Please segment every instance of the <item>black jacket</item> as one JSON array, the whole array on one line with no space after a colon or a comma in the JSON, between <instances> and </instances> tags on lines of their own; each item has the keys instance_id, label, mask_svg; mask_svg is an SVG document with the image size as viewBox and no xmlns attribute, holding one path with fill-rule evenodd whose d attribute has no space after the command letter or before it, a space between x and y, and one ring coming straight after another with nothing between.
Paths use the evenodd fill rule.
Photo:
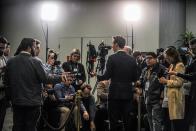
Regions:
<instances>
[{"instance_id":1,"label":"black jacket","mask_svg":"<svg viewBox=\"0 0 196 131\"><path fill-rule=\"evenodd\" d=\"M191 87L190 92L191 100L194 100L196 103L196 57L194 58L193 59L192 63L188 66L187 66L185 74L182 74L178 73L177 76L181 77L186 80L191 81Z\"/></svg>"},{"instance_id":2,"label":"black jacket","mask_svg":"<svg viewBox=\"0 0 196 131\"><path fill-rule=\"evenodd\" d=\"M9 59L7 63L6 74L6 85L8 86L9 92L8 92L11 98L12 103L13 105L30 106L37 106L41 105L41 93L42 83L54 83L61 82L61 77L59 76L48 76L43 68L43 64L38 60L30 55L31 54L24 53L20 53L20 54Z\"/></svg>"},{"instance_id":3,"label":"black jacket","mask_svg":"<svg viewBox=\"0 0 196 131\"><path fill-rule=\"evenodd\" d=\"M82 80L83 82L83 84L86 80L86 76L84 66L80 63L75 63L71 61L67 61L69 62L64 62L62 66L62 68L63 68L65 72L72 72L75 76L77 80ZM77 85L75 82L72 84L74 86L77 91L79 87L80 88L81 85Z\"/></svg>"},{"instance_id":4,"label":"black jacket","mask_svg":"<svg viewBox=\"0 0 196 131\"><path fill-rule=\"evenodd\" d=\"M161 92L163 91L164 87L164 85L159 83L159 82L158 78L161 77L166 77L166 71L165 67L158 63L154 65L151 71L150 75L149 80L147 80L147 77L148 67L144 68L140 77L141 86L144 91L145 95L145 98L146 104L155 104L160 103ZM150 81L149 82L149 86L148 90L145 90L145 86L147 81Z\"/></svg>"},{"instance_id":5,"label":"black jacket","mask_svg":"<svg viewBox=\"0 0 196 131\"><path fill-rule=\"evenodd\" d=\"M132 89L132 82L135 82L137 79L137 67L135 59L132 56L128 55L123 51L118 51L118 52L110 56L109 57L107 61L106 68L106 70L103 76L98 76L98 79L101 80L107 80L111 79L111 83L109 89L109 94L108 98L110 99L121 100L132 99L133 92Z\"/></svg>"}]
</instances>

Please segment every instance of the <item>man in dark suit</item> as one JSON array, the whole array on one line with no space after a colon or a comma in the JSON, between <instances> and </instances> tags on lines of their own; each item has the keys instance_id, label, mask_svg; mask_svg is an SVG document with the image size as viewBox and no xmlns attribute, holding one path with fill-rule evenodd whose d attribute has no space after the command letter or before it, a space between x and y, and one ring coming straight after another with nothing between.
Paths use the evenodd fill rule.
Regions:
<instances>
[{"instance_id":1,"label":"man in dark suit","mask_svg":"<svg viewBox=\"0 0 196 131\"><path fill-rule=\"evenodd\" d=\"M134 58L126 53L123 49L125 45L125 40L123 37L119 36L115 36L114 38L113 36L113 44L112 48L115 53L108 58L106 66L106 70L103 76L97 76L99 81L100 80L107 80L111 79L111 83L109 89L109 96L108 94L109 104L108 102L109 110L110 130L113 131L118 131L123 129L121 127L121 129L117 126L122 126L122 124L119 124L119 121L122 121L124 126L125 131L130 131L130 123L128 123L132 110L133 94L132 83L136 81L137 79L137 72L136 68L137 68L136 62Z\"/></svg>"},{"instance_id":2,"label":"man in dark suit","mask_svg":"<svg viewBox=\"0 0 196 131\"><path fill-rule=\"evenodd\" d=\"M41 61L34 57L35 56L35 52L36 42L34 39L30 38L24 38L18 48L16 52L14 57L13 57L8 60L5 74L6 78L5 81L8 91L7 91L12 103L13 107L13 131L36 131L36 126L40 113L40 109L42 102L41 93L42 87L42 83L59 83L64 80L64 76L48 76L45 71L42 65Z\"/></svg>"}]
</instances>

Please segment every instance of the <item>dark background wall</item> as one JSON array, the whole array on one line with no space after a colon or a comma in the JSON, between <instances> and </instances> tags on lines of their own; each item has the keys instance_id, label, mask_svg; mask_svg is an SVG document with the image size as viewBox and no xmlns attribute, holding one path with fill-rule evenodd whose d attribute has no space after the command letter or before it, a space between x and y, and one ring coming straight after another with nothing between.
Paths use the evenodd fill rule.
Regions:
<instances>
[{"instance_id":1,"label":"dark background wall","mask_svg":"<svg viewBox=\"0 0 196 131\"><path fill-rule=\"evenodd\" d=\"M186 29L193 32L195 35L196 33L196 1L194 0L187 0L186 9Z\"/></svg>"},{"instance_id":2,"label":"dark background wall","mask_svg":"<svg viewBox=\"0 0 196 131\"><path fill-rule=\"evenodd\" d=\"M186 1L184 0L160 0L160 4L159 29L159 47L164 48L171 45L178 46L177 43L175 43L179 38L180 40L180 34L184 33L186 29ZM189 8L188 6L187 8Z\"/></svg>"}]
</instances>

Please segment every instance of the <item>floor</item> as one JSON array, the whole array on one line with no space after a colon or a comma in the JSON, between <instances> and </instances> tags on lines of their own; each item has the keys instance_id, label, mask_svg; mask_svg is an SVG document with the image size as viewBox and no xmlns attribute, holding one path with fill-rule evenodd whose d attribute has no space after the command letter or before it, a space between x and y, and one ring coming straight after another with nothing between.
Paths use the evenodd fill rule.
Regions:
<instances>
[{"instance_id":1,"label":"floor","mask_svg":"<svg viewBox=\"0 0 196 131\"><path fill-rule=\"evenodd\" d=\"M13 113L11 108L8 108L6 112L6 116L4 122L3 130L1 131L12 131L13 119Z\"/></svg>"}]
</instances>

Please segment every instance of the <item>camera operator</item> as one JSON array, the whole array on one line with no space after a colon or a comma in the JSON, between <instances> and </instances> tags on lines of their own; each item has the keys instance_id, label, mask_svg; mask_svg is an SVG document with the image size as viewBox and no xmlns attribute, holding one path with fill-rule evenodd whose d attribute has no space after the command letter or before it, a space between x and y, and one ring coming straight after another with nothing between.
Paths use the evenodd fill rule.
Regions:
<instances>
[{"instance_id":1,"label":"camera operator","mask_svg":"<svg viewBox=\"0 0 196 131\"><path fill-rule=\"evenodd\" d=\"M81 85L86 81L86 76L85 72L84 67L80 62L79 64L80 57L80 53L79 49L73 49L70 56L71 57L70 61L66 62L63 63L62 67L65 72L71 72L73 75L74 73L75 79L72 84L74 87L76 91L80 89Z\"/></svg>"},{"instance_id":2,"label":"camera operator","mask_svg":"<svg viewBox=\"0 0 196 131\"><path fill-rule=\"evenodd\" d=\"M65 81L65 75L57 76L48 76L45 71L41 62L34 57L35 56L35 52L36 42L34 39L30 38L23 38L23 39L18 47L14 57L10 58L7 63L6 74L6 85L8 89L8 91L13 107L13 123L14 121L13 130L16 131L36 131L36 127L37 121L40 115L40 107L42 104L41 93L42 87L42 83L58 83L62 81Z\"/></svg>"},{"instance_id":3,"label":"camera operator","mask_svg":"<svg viewBox=\"0 0 196 131\"><path fill-rule=\"evenodd\" d=\"M5 82L4 84L5 74L6 63L7 61L5 55L4 57L4 52L6 48L7 43L8 43L7 39L4 37L0 36L0 131L2 130L5 116L6 113L7 101L5 94L5 84L4 86Z\"/></svg>"},{"instance_id":4,"label":"camera operator","mask_svg":"<svg viewBox=\"0 0 196 131\"><path fill-rule=\"evenodd\" d=\"M99 63L97 68L99 69L99 73L103 74L103 73L105 66L106 59L106 55L108 55L108 51L113 47L105 45L103 41L102 41L98 47L98 63Z\"/></svg>"},{"instance_id":5,"label":"camera operator","mask_svg":"<svg viewBox=\"0 0 196 131\"><path fill-rule=\"evenodd\" d=\"M103 76L97 76L98 80L107 80L111 79L111 83L109 89L109 93L108 97L109 101L109 117L111 126L111 131L119 131L119 121L122 121L124 126L125 126L125 131L130 131L130 123L128 123L129 118L130 116L130 112L132 112L133 105L133 97L132 82L135 82L137 79L137 70L135 70L137 67L135 59L126 53L123 49L125 45L125 39L121 36L117 36L113 37L113 44L112 48L115 53L108 58L106 66L106 70Z\"/></svg>"}]
</instances>

